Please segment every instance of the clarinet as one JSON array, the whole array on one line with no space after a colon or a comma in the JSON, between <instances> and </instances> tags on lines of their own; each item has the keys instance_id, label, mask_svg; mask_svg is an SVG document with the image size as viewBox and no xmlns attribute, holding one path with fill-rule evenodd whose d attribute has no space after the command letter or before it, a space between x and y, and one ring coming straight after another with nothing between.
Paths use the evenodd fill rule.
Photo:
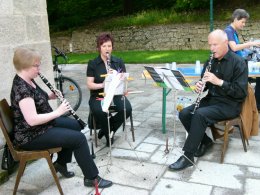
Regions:
<instances>
[{"instance_id":1,"label":"clarinet","mask_svg":"<svg viewBox=\"0 0 260 195\"><path fill-rule=\"evenodd\" d=\"M62 94L58 93L48 80L40 73L38 73L43 82L47 85L49 89L53 92L60 101L61 102L65 99L60 95ZM71 108L69 111L72 115L77 121L79 124L82 130L83 128L84 130L84 128L86 125L86 123L79 118L79 117L73 109Z\"/></svg>"},{"instance_id":2,"label":"clarinet","mask_svg":"<svg viewBox=\"0 0 260 195\"><path fill-rule=\"evenodd\" d=\"M106 52L107 62L107 71L108 73L111 68L111 65L110 56L109 52Z\"/></svg>"},{"instance_id":3,"label":"clarinet","mask_svg":"<svg viewBox=\"0 0 260 195\"><path fill-rule=\"evenodd\" d=\"M194 114L197 108L199 107L201 99L201 96L203 92L206 85L206 82L203 81L203 78L202 80L203 84L201 89L199 93L198 94L196 101L195 100L195 105L194 110L190 113L193 114ZM203 75L204 77L205 72L208 71L210 72L211 68L212 61L214 57L214 53L211 53L210 56L210 58L207 66L205 71Z\"/></svg>"}]
</instances>

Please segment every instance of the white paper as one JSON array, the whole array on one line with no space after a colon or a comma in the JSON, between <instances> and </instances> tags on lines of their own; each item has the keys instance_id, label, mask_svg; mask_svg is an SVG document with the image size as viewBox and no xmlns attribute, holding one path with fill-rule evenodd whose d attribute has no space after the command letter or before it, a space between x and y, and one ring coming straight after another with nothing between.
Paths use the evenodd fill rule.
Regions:
<instances>
[{"instance_id":1,"label":"white paper","mask_svg":"<svg viewBox=\"0 0 260 195\"><path fill-rule=\"evenodd\" d=\"M176 78L173 74L171 70L167 69L158 68L154 68L155 70L159 75L164 82L166 84L167 88L171 88L172 90L172 86L176 89L180 90L184 90L183 87ZM168 79L166 79L164 75L166 75Z\"/></svg>"},{"instance_id":2,"label":"white paper","mask_svg":"<svg viewBox=\"0 0 260 195\"><path fill-rule=\"evenodd\" d=\"M129 76L129 73L121 73L113 72L113 74L108 74L105 80L105 85L104 92L105 94L103 102L102 107L103 112L108 112L108 108L109 108L113 99L114 95L124 95L124 94L126 91L126 81Z\"/></svg>"}]
</instances>

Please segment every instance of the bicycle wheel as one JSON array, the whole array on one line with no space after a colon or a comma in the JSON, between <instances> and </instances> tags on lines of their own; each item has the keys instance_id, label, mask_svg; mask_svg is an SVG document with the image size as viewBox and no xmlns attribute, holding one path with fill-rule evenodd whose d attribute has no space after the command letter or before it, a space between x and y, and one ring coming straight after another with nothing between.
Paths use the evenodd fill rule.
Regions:
<instances>
[{"instance_id":1,"label":"bicycle wheel","mask_svg":"<svg viewBox=\"0 0 260 195\"><path fill-rule=\"evenodd\" d=\"M81 103L82 99L82 93L81 89L76 81L68 77L64 76L62 76L61 81L61 85L57 84L58 80L59 79L55 79L55 81L57 89L61 91L63 95L63 96L70 104L74 111L76 111L79 107ZM70 112L69 112L64 115L66 116L70 115Z\"/></svg>"}]
</instances>

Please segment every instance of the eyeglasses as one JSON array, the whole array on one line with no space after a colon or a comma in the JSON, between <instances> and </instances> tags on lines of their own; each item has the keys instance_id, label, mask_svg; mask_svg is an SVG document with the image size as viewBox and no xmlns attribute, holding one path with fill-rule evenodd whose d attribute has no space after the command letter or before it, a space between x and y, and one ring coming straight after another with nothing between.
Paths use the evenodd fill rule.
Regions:
<instances>
[{"instance_id":1,"label":"eyeglasses","mask_svg":"<svg viewBox=\"0 0 260 195\"><path fill-rule=\"evenodd\" d=\"M31 66L34 66L32 67L39 68L41 64L36 64Z\"/></svg>"}]
</instances>

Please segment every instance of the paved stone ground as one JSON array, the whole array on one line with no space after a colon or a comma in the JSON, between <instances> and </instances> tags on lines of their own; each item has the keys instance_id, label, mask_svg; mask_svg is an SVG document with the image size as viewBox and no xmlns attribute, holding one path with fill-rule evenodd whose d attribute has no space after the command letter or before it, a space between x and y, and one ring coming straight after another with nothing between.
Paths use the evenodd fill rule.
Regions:
<instances>
[{"instance_id":1,"label":"paved stone ground","mask_svg":"<svg viewBox=\"0 0 260 195\"><path fill-rule=\"evenodd\" d=\"M218 140L210 151L203 157L196 159L196 168L195 166L179 172L172 172L167 169L168 165L174 162L182 153L181 148L185 140L185 133L184 129L178 120L176 120L176 132L174 132L174 109L173 93L169 93L167 97L167 107L166 122L167 133L163 134L161 130L162 128L161 118L162 114L162 89L154 86L151 80L144 80L141 75L143 69L143 65L139 64L132 65L128 64L127 68L134 80L129 82L129 90L145 91L140 94L132 94L128 96L133 108L133 115L136 141L132 142L128 121L125 133L120 128L115 136L115 142L112 148L112 158L109 157L109 150L105 145L105 139L99 140L99 146L95 150L97 157L95 161L100 171L101 176L114 182L113 186L107 189L102 190L101 194L105 195L118 194L130 195L134 194L147 195L171 195L175 194L180 195L194 194L203 195L247 195L260 194L260 157L259 153L260 141L260 136L252 137L249 141L248 152L244 152L240 138L237 131L231 136L227 152L223 164L220 164L220 153L222 140ZM39 160L28 165L21 180L17 194L21 195L48 194L59 194L47 164L44 160ZM76 80L81 86L83 93L83 98L82 103L77 113L84 121L87 121L88 111L88 102L89 94L85 84L85 77L86 65L71 65L65 67L63 71L65 76L69 76ZM83 176L80 169L74 159L68 169L75 171L76 176L70 179L60 178L61 185L65 194L95 194L94 189L83 185ZM12 193L16 176L16 173L10 175L9 180L0 186L0 194L8 195ZM166 155L164 152L167 137L169 137L169 145L170 153ZM183 92L179 92L179 96L187 96L194 99L195 95L191 93ZM84 131L88 140L90 140L88 127ZM127 134L127 140L124 139Z\"/></svg>"}]
</instances>

